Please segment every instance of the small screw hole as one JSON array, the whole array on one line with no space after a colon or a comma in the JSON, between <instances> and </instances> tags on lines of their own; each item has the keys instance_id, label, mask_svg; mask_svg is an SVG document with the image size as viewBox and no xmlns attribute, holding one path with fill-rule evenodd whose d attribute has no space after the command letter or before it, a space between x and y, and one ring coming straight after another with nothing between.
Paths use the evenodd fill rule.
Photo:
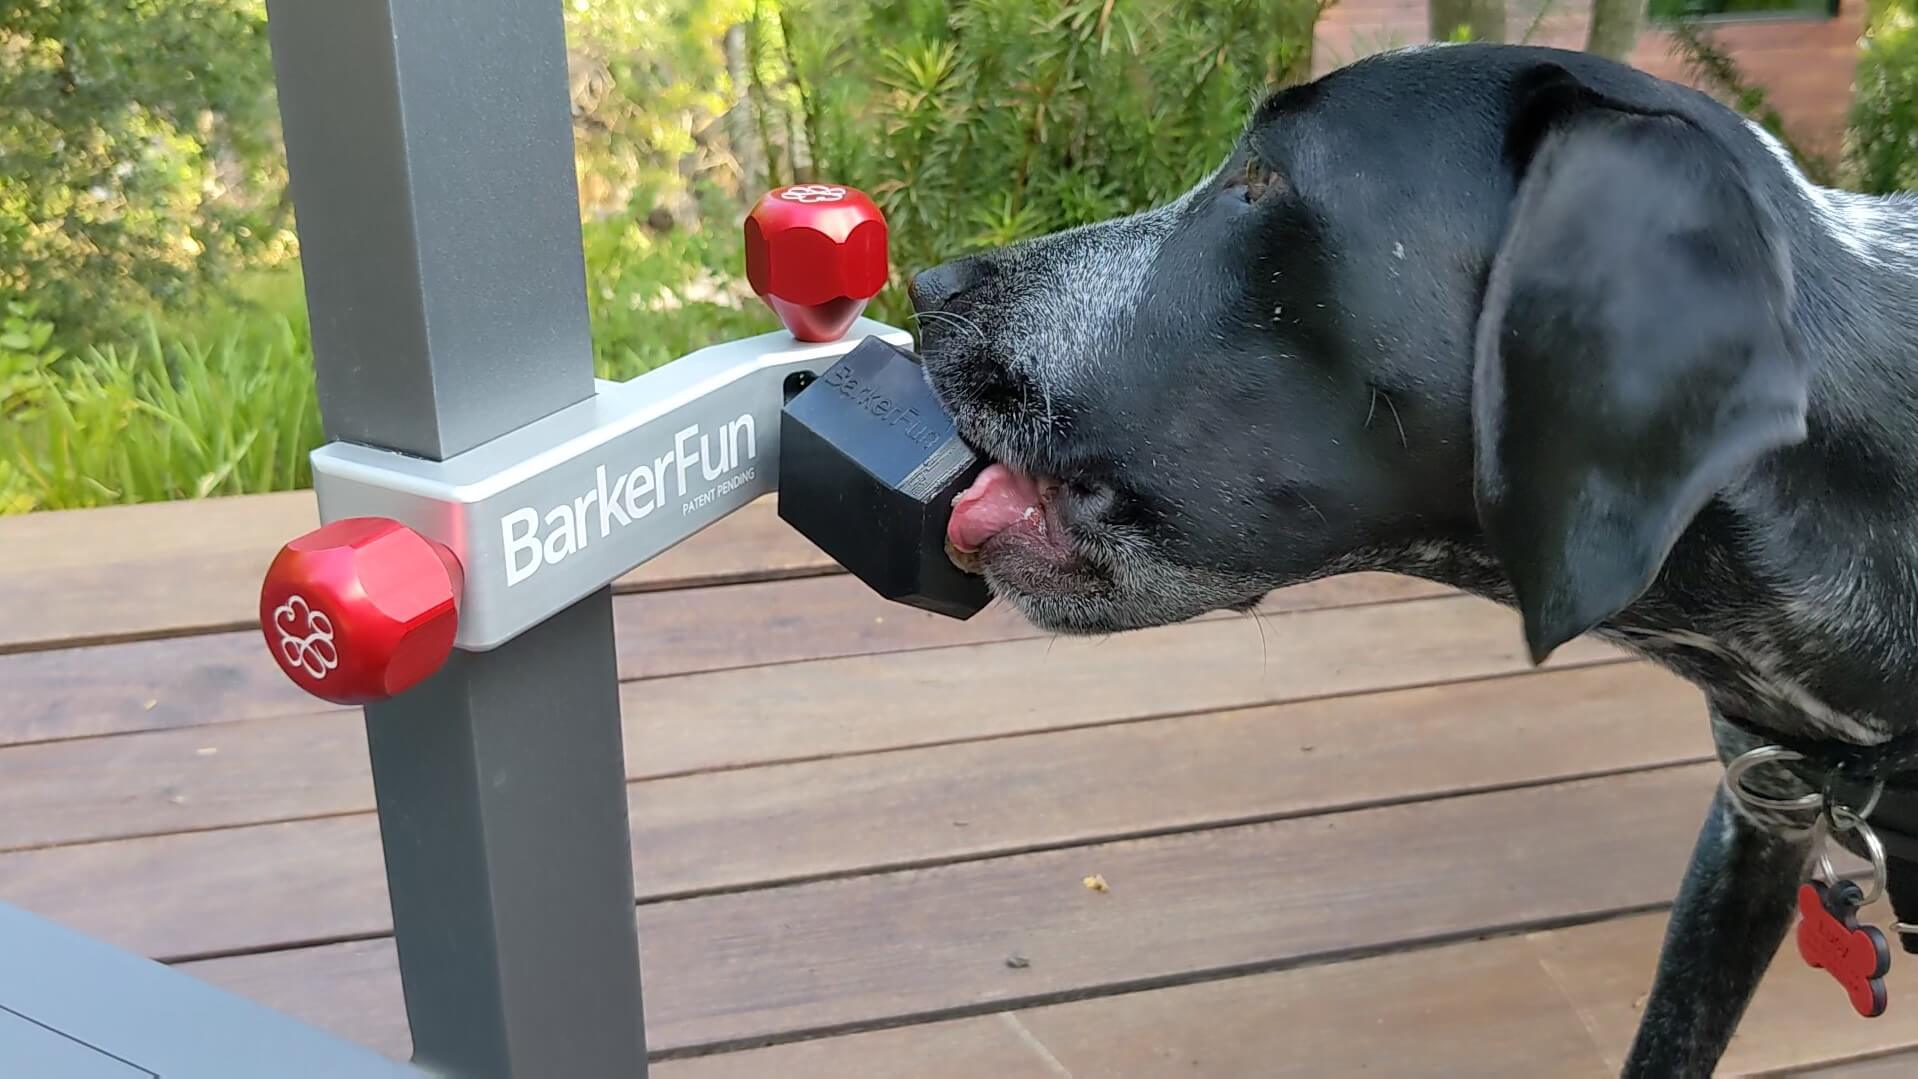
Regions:
<instances>
[{"instance_id":1,"label":"small screw hole","mask_svg":"<svg viewBox=\"0 0 1918 1079\"><path fill-rule=\"evenodd\" d=\"M789 403L818 377L811 371L798 371L787 376L783 384L783 390L784 402Z\"/></svg>"}]
</instances>

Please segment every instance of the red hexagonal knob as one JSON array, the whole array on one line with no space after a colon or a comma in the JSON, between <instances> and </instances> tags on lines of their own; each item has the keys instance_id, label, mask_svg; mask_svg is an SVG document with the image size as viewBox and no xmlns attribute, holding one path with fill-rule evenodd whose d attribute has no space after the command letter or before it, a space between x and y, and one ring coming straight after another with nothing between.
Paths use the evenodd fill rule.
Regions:
<instances>
[{"instance_id":1,"label":"red hexagonal knob","mask_svg":"<svg viewBox=\"0 0 1918 1079\"><path fill-rule=\"evenodd\" d=\"M864 193L840 184L810 183L777 188L765 195L747 216L744 223L747 273L752 289L764 299L794 336L805 341L834 341L842 336L886 283L888 275L887 224L877 205Z\"/></svg>"},{"instance_id":2,"label":"red hexagonal knob","mask_svg":"<svg viewBox=\"0 0 1918 1079\"><path fill-rule=\"evenodd\" d=\"M399 523L384 518L360 517L334 521L285 545L268 567L260 597L261 626L273 658L292 681L312 695L340 704L361 704L393 697L428 677L444 663L455 640L463 571L453 552Z\"/></svg>"}]
</instances>

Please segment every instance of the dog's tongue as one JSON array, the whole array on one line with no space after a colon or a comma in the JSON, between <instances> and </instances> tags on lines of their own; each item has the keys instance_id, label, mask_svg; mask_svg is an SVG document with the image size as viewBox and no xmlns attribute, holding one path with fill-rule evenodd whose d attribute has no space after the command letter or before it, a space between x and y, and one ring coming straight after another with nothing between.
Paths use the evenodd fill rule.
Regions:
<instances>
[{"instance_id":1,"label":"dog's tongue","mask_svg":"<svg viewBox=\"0 0 1918 1079\"><path fill-rule=\"evenodd\" d=\"M1039 487L1033 479L1002 464L995 463L988 466L968 489L955 498L947 530L947 539L952 548L963 553L977 552L991 538L1018 524L1039 519L1041 513Z\"/></svg>"}]
</instances>

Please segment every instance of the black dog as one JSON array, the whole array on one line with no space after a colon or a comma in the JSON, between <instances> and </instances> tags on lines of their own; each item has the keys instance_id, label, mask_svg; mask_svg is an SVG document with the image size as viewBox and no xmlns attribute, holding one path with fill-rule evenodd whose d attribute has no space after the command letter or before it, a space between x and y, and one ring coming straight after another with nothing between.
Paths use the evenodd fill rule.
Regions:
<instances>
[{"instance_id":1,"label":"black dog","mask_svg":"<svg viewBox=\"0 0 1918 1079\"><path fill-rule=\"evenodd\" d=\"M1918 202L1864 198L1810 185L1774 138L1703 95L1584 54L1520 47L1462 45L1411 49L1369 58L1265 100L1220 168L1172 205L941 266L913 280L928 376L967 438L997 462L955 509L950 538L1033 623L1061 632L1113 632L1254 605L1267 590L1337 573L1374 569L1434 579L1516 607L1535 660L1588 630L1643 653L1702 687L1727 761L1769 734L1874 746L1918 727ZM1804 815L1754 815L1720 791L1695 850L1626 1073L1661 1077L1709 1074L1789 925L1812 838ZM1779 769L1763 789L1791 795L1809 789Z\"/></svg>"}]
</instances>

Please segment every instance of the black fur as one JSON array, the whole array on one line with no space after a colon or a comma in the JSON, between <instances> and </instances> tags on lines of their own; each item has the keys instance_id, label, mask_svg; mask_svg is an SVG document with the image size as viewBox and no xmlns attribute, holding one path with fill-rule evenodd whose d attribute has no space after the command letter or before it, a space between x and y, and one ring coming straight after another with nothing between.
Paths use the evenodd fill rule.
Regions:
<instances>
[{"instance_id":1,"label":"black fur","mask_svg":"<svg viewBox=\"0 0 1918 1079\"><path fill-rule=\"evenodd\" d=\"M949 264L914 281L929 378L969 439L993 457L1060 480L1051 518L1063 523L1071 559L1037 557L1017 535L987 545L982 562L996 590L1044 628L1108 633L1247 605L1271 589L1336 573L1376 569L1440 580L1518 608L1535 659L1588 630L1643 653L1697 683L1714 713L1766 731L1868 743L1918 729L1918 519L1918 204L1817 190L1753 126L1705 96L1590 55L1516 46L1459 45L1385 53L1268 98L1214 173L1173 205ZM1802 822L1746 820L1721 803L1710 813L1678 905L1629 1074L1708 1075L1784 929L1807 847ZM1723 756L1748 745L1732 724L1717 724Z\"/></svg>"}]
</instances>

